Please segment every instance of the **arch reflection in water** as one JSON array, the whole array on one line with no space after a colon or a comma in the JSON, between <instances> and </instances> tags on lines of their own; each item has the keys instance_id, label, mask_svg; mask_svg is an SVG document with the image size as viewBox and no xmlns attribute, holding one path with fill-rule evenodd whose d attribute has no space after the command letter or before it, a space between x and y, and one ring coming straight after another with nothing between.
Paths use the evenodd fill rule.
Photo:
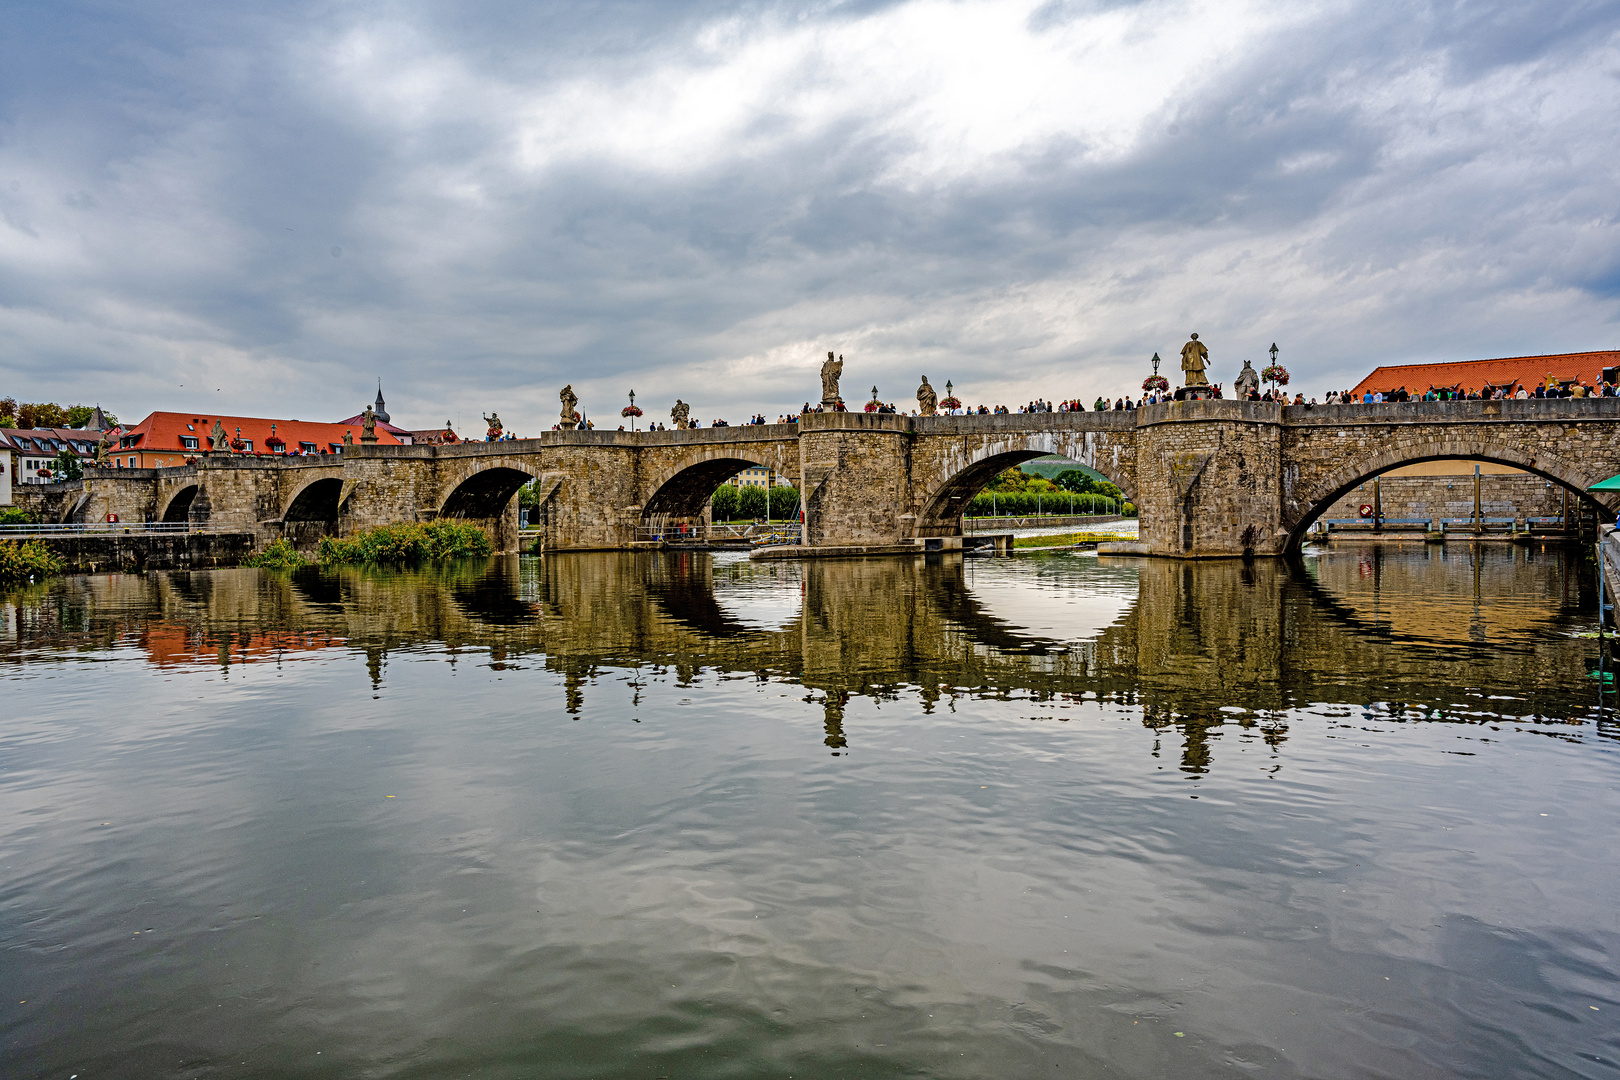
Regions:
<instances>
[{"instance_id":1,"label":"arch reflection in water","mask_svg":"<svg viewBox=\"0 0 1620 1080\"><path fill-rule=\"evenodd\" d=\"M1211 767L1210 747L1228 727L1261 737L1275 751L1287 739L1289 709L1342 705L1392 720L1579 716L1597 704L1587 674L1592 649L1570 634L1589 623L1593 583L1584 564L1558 551L1499 546L1400 549L1340 546L1295 568L1275 562L1126 560L1054 554L1011 560L863 560L760 564L710 555L574 554L537 559L509 557L424 571L308 570L289 575L247 571L65 579L21 594L9 653L41 646L107 643L128 630L155 662L229 665L336 645L364 651L374 686L385 683L388 654L401 649L485 650L500 669L539 666L562 675L566 709L577 712L606 668L672 675L678 686L739 673L792 682L823 708L824 743L841 752L859 737L845 727L851 700L914 701L923 714L964 695L1026 700L1044 717L1066 719L1075 703L1094 699L1136 712L1147 729L1180 732L1182 769L1197 773Z\"/></svg>"}]
</instances>

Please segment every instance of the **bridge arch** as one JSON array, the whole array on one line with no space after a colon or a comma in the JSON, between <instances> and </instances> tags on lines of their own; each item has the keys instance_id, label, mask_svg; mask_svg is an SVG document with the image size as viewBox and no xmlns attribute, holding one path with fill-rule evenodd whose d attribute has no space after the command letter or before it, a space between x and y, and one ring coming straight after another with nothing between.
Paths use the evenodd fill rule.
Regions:
<instances>
[{"instance_id":1,"label":"bridge arch","mask_svg":"<svg viewBox=\"0 0 1620 1080\"><path fill-rule=\"evenodd\" d=\"M190 511L200 489L198 484L194 483L178 489L163 508L158 520L164 523L184 523L188 521Z\"/></svg>"},{"instance_id":2,"label":"bridge arch","mask_svg":"<svg viewBox=\"0 0 1620 1080\"><path fill-rule=\"evenodd\" d=\"M511 466L496 466L471 473L452 488L443 501L438 511L439 518L495 518L501 515L521 487L536 478L534 473Z\"/></svg>"},{"instance_id":3,"label":"bridge arch","mask_svg":"<svg viewBox=\"0 0 1620 1080\"><path fill-rule=\"evenodd\" d=\"M1450 440L1412 447L1397 448L1345 464L1328 475L1305 498L1285 498L1286 553L1297 552L1309 527L1336 502L1361 484L1399 467L1431 461L1456 460L1498 464L1523 470L1564 487L1597 508L1602 519L1613 521L1617 515L1612 496L1596 497L1586 490L1604 477L1566 457L1541 446L1520 446L1507 442Z\"/></svg>"},{"instance_id":4,"label":"bridge arch","mask_svg":"<svg viewBox=\"0 0 1620 1080\"><path fill-rule=\"evenodd\" d=\"M733 447L712 455L687 459L661 473L648 487L650 494L643 506L641 518L644 523L655 518L672 519L702 517L715 492L727 479L750 467L761 467L779 471L779 465L767 460L739 456ZM770 455L757 455L764 459Z\"/></svg>"},{"instance_id":5,"label":"bridge arch","mask_svg":"<svg viewBox=\"0 0 1620 1080\"><path fill-rule=\"evenodd\" d=\"M1048 436L1035 436L1020 445L1009 445L1006 440L980 447L922 498L916 526L918 536L941 535L942 531L955 534L962 513L973 498L987 486L997 474L1031 460L1055 454L1080 462L1118 486L1126 500L1135 500L1134 474L1124 469L1115 470L1108 464L1099 465L1085 459L1097 456L1064 444L1067 440L1053 440Z\"/></svg>"},{"instance_id":6,"label":"bridge arch","mask_svg":"<svg viewBox=\"0 0 1620 1080\"><path fill-rule=\"evenodd\" d=\"M296 492L281 515L284 522L321 522L334 523L338 520L343 482L339 476L319 478L311 481Z\"/></svg>"}]
</instances>

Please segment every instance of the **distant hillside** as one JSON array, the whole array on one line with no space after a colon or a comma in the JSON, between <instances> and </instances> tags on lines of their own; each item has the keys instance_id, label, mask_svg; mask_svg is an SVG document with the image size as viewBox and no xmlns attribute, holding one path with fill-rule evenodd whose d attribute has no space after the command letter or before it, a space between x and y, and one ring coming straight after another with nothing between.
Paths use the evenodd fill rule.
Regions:
<instances>
[{"instance_id":1,"label":"distant hillside","mask_svg":"<svg viewBox=\"0 0 1620 1080\"><path fill-rule=\"evenodd\" d=\"M1024 473L1052 479L1063 472L1077 469L1095 481L1108 479L1097 471L1077 462L1055 455L1051 455L1023 463L1020 468Z\"/></svg>"}]
</instances>

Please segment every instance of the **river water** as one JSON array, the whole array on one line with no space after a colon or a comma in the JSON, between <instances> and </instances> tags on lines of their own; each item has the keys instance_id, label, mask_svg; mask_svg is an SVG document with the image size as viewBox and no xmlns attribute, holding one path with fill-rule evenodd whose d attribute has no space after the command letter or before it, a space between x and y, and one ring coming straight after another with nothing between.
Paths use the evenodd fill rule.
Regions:
<instances>
[{"instance_id":1,"label":"river water","mask_svg":"<svg viewBox=\"0 0 1620 1080\"><path fill-rule=\"evenodd\" d=\"M595 554L503 559L418 573L247 570L65 578L0 598L0 1069L7 1078L208 1077L1615 1077L1620 1056L1620 727L1599 678L1591 564L1553 549L1336 546L1289 565L1100 559L1095 554L756 564L732 556Z\"/></svg>"}]
</instances>

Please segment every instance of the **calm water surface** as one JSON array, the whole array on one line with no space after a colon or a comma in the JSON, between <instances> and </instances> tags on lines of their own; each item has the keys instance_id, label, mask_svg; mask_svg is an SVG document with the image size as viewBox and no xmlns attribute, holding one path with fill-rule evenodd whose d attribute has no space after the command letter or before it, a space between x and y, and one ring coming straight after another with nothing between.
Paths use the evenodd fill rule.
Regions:
<instances>
[{"instance_id":1,"label":"calm water surface","mask_svg":"<svg viewBox=\"0 0 1620 1080\"><path fill-rule=\"evenodd\" d=\"M1554 550L1338 546L1303 565L1100 560L1093 555L766 565L699 555L517 557L423 573L233 571L68 578L0 598L0 1073L9 1078L198 1077L1615 1077L1620 1056L1620 728L1600 682L1590 564Z\"/></svg>"}]
</instances>

